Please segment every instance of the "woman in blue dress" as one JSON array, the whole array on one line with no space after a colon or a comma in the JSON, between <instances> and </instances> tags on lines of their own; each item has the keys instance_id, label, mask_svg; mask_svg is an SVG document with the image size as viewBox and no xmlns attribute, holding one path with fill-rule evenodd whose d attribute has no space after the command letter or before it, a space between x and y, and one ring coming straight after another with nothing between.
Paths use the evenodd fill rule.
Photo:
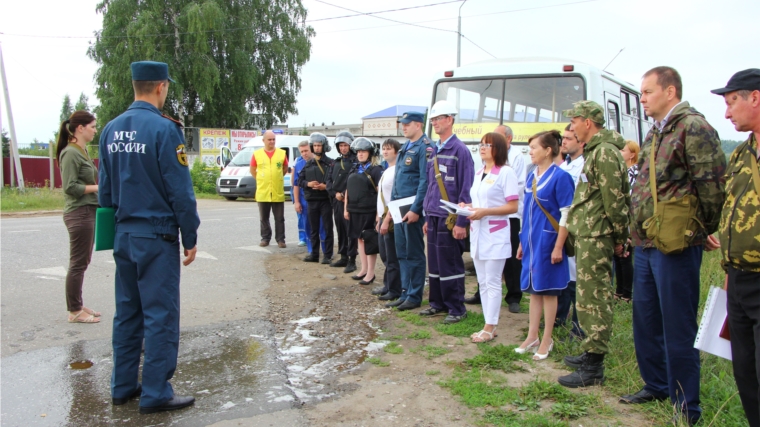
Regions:
<instances>
[{"instance_id":1,"label":"woman in blue dress","mask_svg":"<svg viewBox=\"0 0 760 427\"><path fill-rule=\"evenodd\" d=\"M530 294L529 329L527 338L515 351L519 353L534 352L533 360L542 360L546 358L553 347L552 333L557 309L557 297L567 286L569 279L568 259L563 247L567 236L565 225L569 209L573 199L575 189L572 177L553 163L553 159L559 151L562 136L556 131L547 131L534 135L529 141L531 162L537 166L526 180L523 216L523 225L520 235L520 246L517 253L517 258L522 260L521 290ZM539 337L539 326L543 310L545 328L541 339ZM559 231L555 231L544 210L559 224Z\"/></svg>"}]
</instances>

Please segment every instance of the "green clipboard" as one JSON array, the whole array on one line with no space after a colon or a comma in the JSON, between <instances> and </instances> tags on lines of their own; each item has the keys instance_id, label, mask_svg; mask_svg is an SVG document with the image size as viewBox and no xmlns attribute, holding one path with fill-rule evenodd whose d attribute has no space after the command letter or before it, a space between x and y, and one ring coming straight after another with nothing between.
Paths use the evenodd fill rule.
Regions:
<instances>
[{"instance_id":1,"label":"green clipboard","mask_svg":"<svg viewBox=\"0 0 760 427\"><path fill-rule=\"evenodd\" d=\"M100 207L96 210L95 233L94 251L109 250L114 248L115 228L115 208Z\"/></svg>"}]
</instances>

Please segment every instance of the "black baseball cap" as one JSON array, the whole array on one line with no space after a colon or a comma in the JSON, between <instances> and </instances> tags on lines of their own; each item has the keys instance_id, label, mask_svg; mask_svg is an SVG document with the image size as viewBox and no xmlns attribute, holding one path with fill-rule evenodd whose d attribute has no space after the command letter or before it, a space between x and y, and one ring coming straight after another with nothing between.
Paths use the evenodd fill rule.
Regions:
<instances>
[{"instance_id":1,"label":"black baseball cap","mask_svg":"<svg viewBox=\"0 0 760 427\"><path fill-rule=\"evenodd\" d=\"M760 90L760 69L752 68L735 73L729 80L726 87L713 90L711 92L718 95L723 95L730 92L741 90L750 90L748 91Z\"/></svg>"}]
</instances>

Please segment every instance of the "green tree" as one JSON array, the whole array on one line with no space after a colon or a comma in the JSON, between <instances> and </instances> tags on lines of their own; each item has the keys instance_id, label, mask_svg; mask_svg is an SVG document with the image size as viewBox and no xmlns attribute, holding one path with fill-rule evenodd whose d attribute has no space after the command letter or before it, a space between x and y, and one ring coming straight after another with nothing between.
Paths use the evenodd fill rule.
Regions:
<instances>
[{"instance_id":1,"label":"green tree","mask_svg":"<svg viewBox=\"0 0 760 427\"><path fill-rule=\"evenodd\" d=\"M739 145L745 141L731 140L721 140L721 147L727 159L729 159L735 148Z\"/></svg>"},{"instance_id":2,"label":"green tree","mask_svg":"<svg viewBox=\"0 0 760 427\"><path fill-rule=\"evenodd\" d=\"M171 77L178 83L171 84L164 109L169 115L185 120L187 126L209 126L225 128L244 128L257 124L266 128L277 121L285 122L288 115L297 113L296 97L301 87L300 70L310 56L313 29L304 24L307 12L299 0L125 0L101 0L96 9L103 17L103 29L96 34L96 42L88 49L88 55L100 65L95 77L97 85L96 94L101 103L96 112L100 123L105 123L124 111L133 99L130 69L131 62L149 59L168 63Z\"/></svg>"},{"instance_id":3,"label":"green tree","mask_svg":"<svg viewBox=\"0 0 760 427\"><path fill-rule=\"evenodd\" d=\"M10 157L10 139L5 129L2 129L2 132L0 132L0 138L2 141L2 156L3 158Z\"/></svg>"},{"instance_id":4,"label":"green tree","mask_svg":"<svg viewBox=\"0 0 760 427\"><path fill-rule=\"evenodd\" d=\"M60 115L60 123L66 120L70 117L74 110L72 106L71 99L67 93L64 97Z\"/></svg>"},{"instance_id":5,"label":"green tree","mask_svg":"<svg viewBox=\"0 0 760 427\"><path fill-rule=\"evenodd\" d=\"M89 100L87 96L83 93L81 93L79 99L76 104L74 108L74 111L85 110L85 111L89 111L90 109L88 103Z\"/></svg>"}]
</instances>

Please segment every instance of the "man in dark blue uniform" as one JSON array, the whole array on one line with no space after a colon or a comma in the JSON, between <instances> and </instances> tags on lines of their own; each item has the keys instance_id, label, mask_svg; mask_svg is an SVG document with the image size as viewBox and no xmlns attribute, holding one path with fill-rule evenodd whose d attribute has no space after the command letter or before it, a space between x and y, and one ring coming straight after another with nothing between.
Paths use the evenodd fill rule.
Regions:
<instances>
[{"instance_id":1,"label":"man in dark blue uniform","mask_svg":"<svg viewBox=\"0 0 760 427\"><path fill-rule=\"evenodd\" d=\"M332 207L327 189L326 181L333 164L331 159L325 154L331 150L326 135L316 132L310 135L309 140L311 150L314 155L306 164L299 175L298 187L304 192L304 196L307 202L308 220L311 227L311 236L312 252L302 260L306 262L319 262L319 256L320 238L319 234L320 226L320 219L325 231L324 248L324 257L320 263L325 264L330 264L333 256L333 226Z\"/></svg>"},{"instance_id":2,"label":"man in dark blue uniform","mask_svg":"<svg viewBox=\"0 0 760 427\"><path fill-rule=\"evenodd\" d=\"M115 209L114 259L116 264L115 286L116 308L113 324L113 368L111 384L112 401L114 405L125 404L131 398L140 396L140 414L179 409L194 404L194 397L176 396L169 382L176 368L179 339L180 234L185 256L183 264L188 265L195 260L197 233L200 222L188 167L181 124L161 114L170 81L167 63L144 61L131 64L135 101L128 110L106 125L100 137L99 205ZM145 343L142 384L137 381L143 338Z\"/></svg>"},{"instance_id":3,"label":"man in dark blue uniform","mask_svg":"<svg viewBox=\"0 0 760 427\"><path fill-rule=\"evenodd\" d=\"M387 304L386 307L396 307L402 311L420 307L425 283L426 265L424 242L422 227L424 223L423 204L427 190L427 158L433 149L430 139L423 133L424 114L417 112L406 112L398 121L402 126L403 133L408 139L398 154L391 200L396 200L416 196L414 202L403 218L403 222L395 225L395 242L401 277L402 294L398 300Z\"/></svg>"}]
</instances>

